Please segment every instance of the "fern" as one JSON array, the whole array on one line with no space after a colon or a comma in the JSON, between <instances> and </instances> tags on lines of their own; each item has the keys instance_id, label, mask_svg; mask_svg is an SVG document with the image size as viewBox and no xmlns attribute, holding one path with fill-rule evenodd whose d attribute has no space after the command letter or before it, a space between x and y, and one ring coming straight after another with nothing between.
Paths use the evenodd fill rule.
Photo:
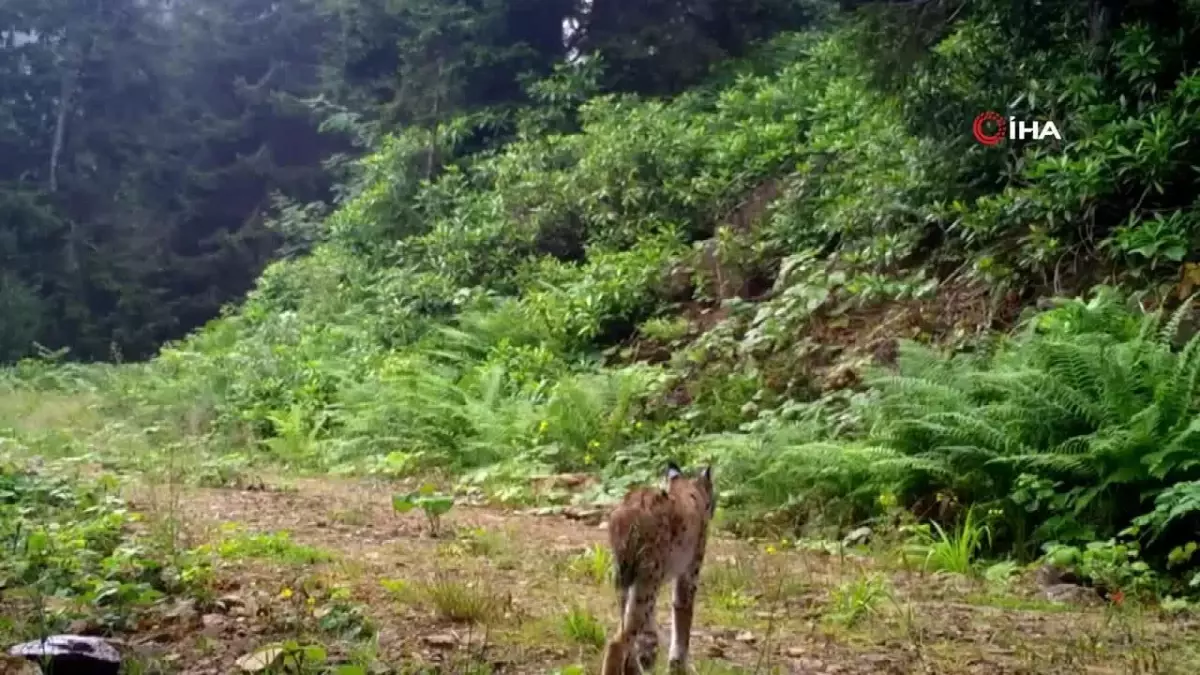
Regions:
<instances>
[{"instance_id":1,"label":"fern","mask_svg":"<svg viewBox=\"0 0 1200 675\"><path fill-rule=\"evenodd\" d=\"M1200 367L1200 335L1193 336L1177 349L1177 336L1193 311L1191 298L1165 320L1161 311L1145 314L1109 289L1099 289L1089 300L1068 300L1028 321L1023 332L985 359L949 358L915 345L902 348L897 373L877 373L867 380L878 392L878 404L872 412L870 440L899 454L867 465L877 485L884 470L899 472L896 483L923 490L948 489L978 502L1004 503L1012 497L1018 477L1024 474L1055 485L1060 500L1013 512L1032 522L1011 525L1025 532L1061 532L1068 519L1077 519L1078 531L1094 531L1099 536L1114 536L1162 490L1175 482L1200 479L1200 422L1196 396Z\"/></svg>"}]
</instances>

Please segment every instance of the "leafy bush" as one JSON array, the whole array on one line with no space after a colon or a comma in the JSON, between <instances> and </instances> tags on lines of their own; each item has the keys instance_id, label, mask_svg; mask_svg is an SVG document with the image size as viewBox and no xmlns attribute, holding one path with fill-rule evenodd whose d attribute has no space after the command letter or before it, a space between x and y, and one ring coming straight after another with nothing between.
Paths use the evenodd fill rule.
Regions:
<instances>
[{"instance_id":1,"label":"leafy bush","mask_svg":"<svg viewBox=\"0 0 1200 675\"><path fill-rule=\"evenodd\" d=\"M46 473L32 473L8 464L0 464L0 545L5 550L0 559L0 593L14 614L0 613L1 619L19 626L36 615L49 625L31 627L31 632L61 629L74 618L85 618L115 630L135 623L137 614L168 593L187 593L204 575L181 558L175 564L151 542L133 537L128 530L136 518L104 481L88 483ZM51 597L57 601L47 609Z\"/></svg>"}]
</instances>

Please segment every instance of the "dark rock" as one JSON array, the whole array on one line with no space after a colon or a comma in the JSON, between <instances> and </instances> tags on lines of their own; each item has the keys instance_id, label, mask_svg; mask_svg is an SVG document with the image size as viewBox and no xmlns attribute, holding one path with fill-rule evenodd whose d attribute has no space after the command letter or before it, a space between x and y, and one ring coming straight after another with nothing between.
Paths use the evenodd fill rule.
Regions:
<instances>
[{"instance_id":1,"label":"dark rock","mask_svg":"<svg viewBox=\"0 0 1200 675\"><path fill-rule=\"evenodd\" d=\"M57 675L118 675L121 661L119 652L110 644L101 638L73 635L57 635L17 645L9 649L9 654L41 664L44 672L51 672Z\"/></svg>"}]
</instances>

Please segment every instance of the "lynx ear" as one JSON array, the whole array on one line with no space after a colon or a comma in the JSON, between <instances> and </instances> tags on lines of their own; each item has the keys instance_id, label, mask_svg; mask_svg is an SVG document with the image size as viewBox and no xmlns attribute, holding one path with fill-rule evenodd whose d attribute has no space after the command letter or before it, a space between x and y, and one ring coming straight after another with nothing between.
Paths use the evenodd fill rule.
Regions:
<instances>
[{"instance_id":1,"label":"lynx ear","mask_svg":"<svg viewBox=\"0 0 1200 675\"><path fill-rule=\"evenodd\" d=\"M705 466L700 473L700 479L704 488L707 490L709 499L708 504L708 514L710 518L714 516L716 507L717 495L712 479L712 464Z\"/></svg>"},{"instance_id":2,"label":"lynx ear","mask_svg":"<svg viewBox=\"0 0 1200 675\"><path fill-rule=\"evenodd\" d=\"M682 475L680 467L672 460L668 462L666 474L666 479L668 483Z\"/></svg>"}]
</instances>

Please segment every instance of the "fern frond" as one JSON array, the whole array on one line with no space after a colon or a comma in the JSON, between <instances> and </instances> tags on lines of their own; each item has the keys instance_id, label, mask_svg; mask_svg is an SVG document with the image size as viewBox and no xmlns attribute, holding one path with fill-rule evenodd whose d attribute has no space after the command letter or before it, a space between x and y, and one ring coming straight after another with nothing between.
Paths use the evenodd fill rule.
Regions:
<instances>
[{"instance_id":1,"label":"fern frond","mask_svg":"<svg viewBox=\"0 0 1200 675\"><path fill-rule=\"evenodd\" d=\"M1094 469L1090 464L1086 455L1058 455L1042 453L1034 453L995 458L989 464L1000 465L1007 465L1019 470L1031 473L1045 472L1053 474L1077 474L1081 477L1090 477L1095 475Z\"/></svg>"},{"instance_id":2,"label":"fern frond","mask_svg":"<svg viewBox=\"0 0 1200 675\"><path fill-rule=\"evenodd\" d=\"M1173 312L1171 317L1164 325L1158 336L1160 343L1168 346L1172 345L1182 323L1190 312L1197 294L1194 293L1190 296Z\"/></svg>"}]
</instances>

